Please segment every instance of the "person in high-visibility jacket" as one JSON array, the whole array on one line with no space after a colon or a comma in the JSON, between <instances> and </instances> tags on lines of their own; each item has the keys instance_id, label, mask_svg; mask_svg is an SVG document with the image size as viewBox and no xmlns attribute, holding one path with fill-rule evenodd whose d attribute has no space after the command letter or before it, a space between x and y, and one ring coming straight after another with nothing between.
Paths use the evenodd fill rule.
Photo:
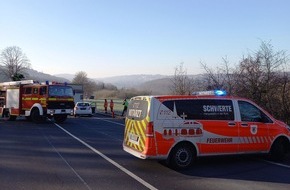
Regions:
<instances>
[{"instance_id":1,"label":"person in high-visibility jacket","mask_svg":"<svg viewBox=\"0 0 290 190\"><path fill-rule=\"evenodd\" d=\"M104 107L105 113L107 113L107 109L108 105L107 99L105 99L104 102Z\"/></svg>"},{"instance_id":2,"label":"person in high-visibility jacket","mask_svg":"<svg viewBox=\"0 0 290 190\"><path fill-rule=\"evenodd\" d=\"M113 111L114 103L112 99L111 98L110 105L110 109L112 113Z\"/></svg>"},{"instance_id":3,"label":"person in high-visibility jacket","mask_svg":"<svg viewBox=\"0 0 290 190\"><path fill-rule=\"evenodd\" d=\"M122 113L122 117L124 114L125 113L126 113L128 105L128 103L127 99L124 99L123 103L124 107Z\"/></svg>"}]
</instances>

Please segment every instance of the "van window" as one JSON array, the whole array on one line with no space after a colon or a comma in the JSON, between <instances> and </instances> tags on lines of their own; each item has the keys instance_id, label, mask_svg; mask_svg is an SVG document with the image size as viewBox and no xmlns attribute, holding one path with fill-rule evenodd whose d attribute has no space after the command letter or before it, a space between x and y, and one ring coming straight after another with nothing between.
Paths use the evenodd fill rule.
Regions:
<instances>
[{"instance_id":1,"label":"van window","mask_svg":"<svg viewBox=\"0 0 290 190\"><path fill-rule=\"evenodd\" d=\"M172 100L163 102L163 104L167 107L173 112L174 110L174 104L176 108L177 115L185 119L196 120L234 120L234 113L233 104L231 100L219 100L205 99L201 99L199 100Z\"/></svg>"},{"instance_id":2,"label":"van window","mask_svg":"<svg viewBox=\"0 0 290 190\"><path fill-rule=\"evenodd\" d=\"M148 106L148 102L143 100L132 100L129 102L127 114L127 118L137 120L143 120L147 115Z\"/></svg>"},{"instance_id":3,"label":"van window","mask_svg":"<svg viewBox=\"0 0 290 190\"><path fill-rule=\"evenodd\" d=\"M268 116L255 106L248 102L244 101L238 101L238 103L240 111L241 117L241 121L250 122L258 122L271 123L273 122Z\"/></svg>"}]
</instances>

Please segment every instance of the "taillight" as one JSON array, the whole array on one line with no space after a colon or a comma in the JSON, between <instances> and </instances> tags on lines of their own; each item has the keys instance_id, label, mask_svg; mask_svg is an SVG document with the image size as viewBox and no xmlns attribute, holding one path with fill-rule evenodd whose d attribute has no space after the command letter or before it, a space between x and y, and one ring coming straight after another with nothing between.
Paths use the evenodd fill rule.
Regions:
<instances>
[{"instance_id":1,"label":"taillight","mask_svg":"<svg viewBox=\"0 0 290 190\"><path fill-rule=\"evenodd\" d=\"M149 122L146 128L146 132L144 133L146 133L146 137L154 137L154 129L153 122Z\"/></svg>"}]
</instances>

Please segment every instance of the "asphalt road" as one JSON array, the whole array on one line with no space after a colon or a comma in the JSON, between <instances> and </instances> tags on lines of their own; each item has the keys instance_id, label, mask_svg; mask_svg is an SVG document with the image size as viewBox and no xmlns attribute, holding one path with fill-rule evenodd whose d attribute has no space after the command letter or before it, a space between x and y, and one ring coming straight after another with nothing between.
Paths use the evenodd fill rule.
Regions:
<instances>
[{"instance_id":1,"label":"asphalt road","mask_svg":"<svg viewBox=\"0 0 290 190\"><path fill-rule=\"evenodd\" d=\"M49 121L39 124L33 123L20 118L15 121L5 121L0 118L0 189L10 190L25 189L37 189L48 190L67 189L71 190L102 189L197 189L220 190L231 189L235 190L244 189L259 189L263 190L274 189L290 189L290 155L281 163L270 162L263 156L239 156L202 158L197 161L192 168L184 171L175 171L169 168L160 161L139 159L132 156L122 150L122 145L124 126L124 120L103 116L97 114L93 117L87 117L69 118L65 123L58 125Z\"/></svg>"}]
</instances>

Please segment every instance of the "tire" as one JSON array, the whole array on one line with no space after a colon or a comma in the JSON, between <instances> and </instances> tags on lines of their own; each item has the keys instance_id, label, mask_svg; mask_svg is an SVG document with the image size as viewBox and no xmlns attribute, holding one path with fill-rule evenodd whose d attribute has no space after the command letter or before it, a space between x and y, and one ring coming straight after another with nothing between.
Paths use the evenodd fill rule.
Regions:
<instances>
[{"instance_id":1,"label":"tire","mask_svg":"<svg viewBox=\"0 0 290 190\"><path fill-rule=\"evenodd\" d=\"M32 109L31 113L30 117L31 115L31 120L36 123L39 123L44 121L46 119L42 116L41 116L38 108L33 108L35 109Z\"/></svg>"},{"instance_id":2,"label":"tire","mask_svg":"<svg viewBox=\"0 0 290 190\"><path fill-rule=\"evenodd\" d=\"M270 159L276 161L280 161L284 159L286 154L286 144L284 140L280 138L281 139L277 139L273 144L270 151Z\"/></svg>"},{"instance_id":3,"label":"tire","mask_svg":"<svg viewBox=\"0 0 290 190\"><path fill-rule=\"evenodd\" d=\"M4 110L3 116L5 119L6 120L11 121L15 121L17 117L18 116L10 115L10 113L8 109L6 110Z\"/></svg>"},{"instance_id":4,"label":"tire","mask_svg":"<svg viewBox=\"0 0 290 190\"><path fill-rule=\"evenodd\" d=\"M195 151L193 147L185 143L181 144L180 144L173 148L173 149L170 154L169 159L169 166L176 170L180 170L188 168L192 165L193 161L194 160L196 156Z\"/></svg>"},{"instance_id":5,"label":"tire","mask_svg":"<svg viewBox=\"0 0 290 190\"><path fill-rule=\"evenodd\" d=\"M18 116L10 115L9 113L9 117L8 120L11 121L15 121L17 117Z\"/></svg>"},{"instance_id":6,"label":"tire","mask_svg":"<svg viewBox=\"0 0 290 190\"><path fill-rule=\"evenodd\" d=\"M62 123L67 119L67 115L54 115L54 119L56 123Z\"/></svg>"}]
</instances>

